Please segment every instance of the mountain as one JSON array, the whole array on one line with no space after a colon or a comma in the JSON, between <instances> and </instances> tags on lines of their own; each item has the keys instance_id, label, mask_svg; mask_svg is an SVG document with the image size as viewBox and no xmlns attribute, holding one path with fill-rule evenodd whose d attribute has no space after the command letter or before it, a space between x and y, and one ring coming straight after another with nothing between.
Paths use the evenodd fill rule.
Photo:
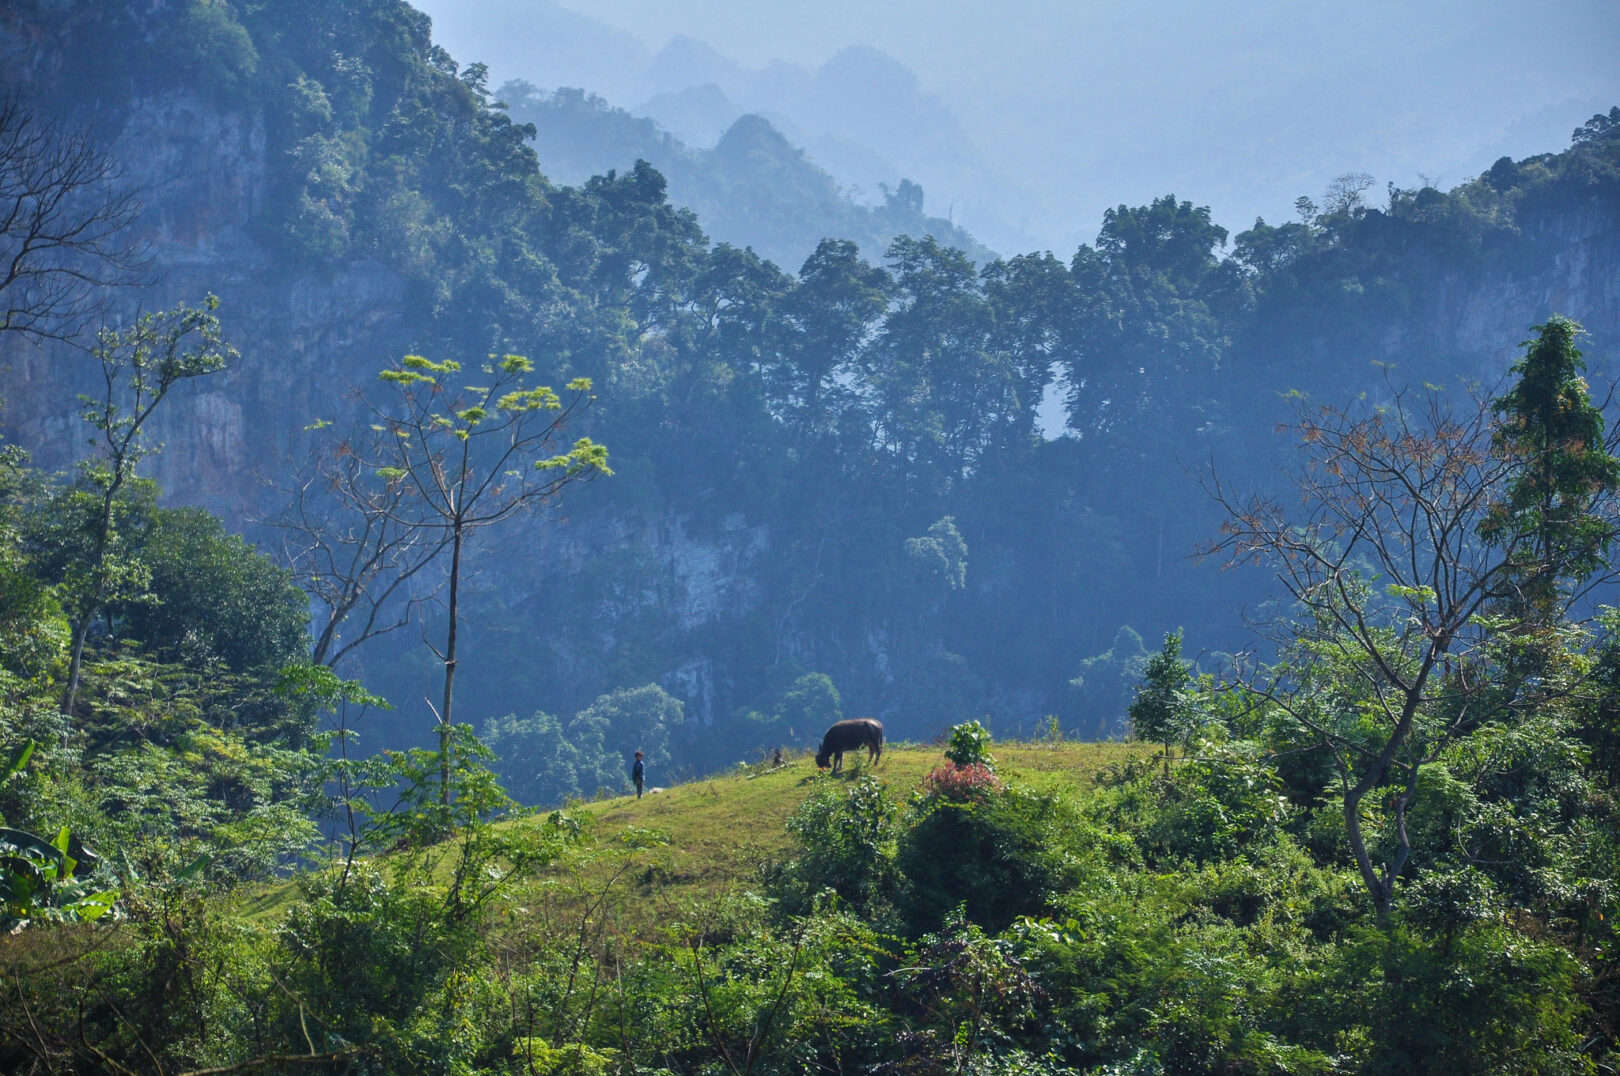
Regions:
<instances>
[{"instance_id":1,"label":"mountain","mask_svg":"<svg viewBox=\"0 0 1620 1076\"><path fill-rule=\"evenodd\" d=\"M711 149L692 149L648 119L640 118L575 89L544 93L525 83L507 83L496 92L515 121L536 127L536 151L547 174L562 182L580 184L594 175L631 169L637 160L647 160L667 178L670 200L697 213L712 239L754 249L786 269L798 269L826 236L853 239L870 258L880 258L896 235L935 236L948 245L967 250L981 264L994 256L963 229L946 220L925 215L920 196L892 194L876 207L858 204L824 171L763 117L747 113L729 121ZM900 187L908 192L921 189L904 180Z\"/></svg>"},{"instance_id":2,"label":"mountain","mask_svg":"<svg viewBox=\"0 0 1620 1076\"><path fill-rule=\"evenodd\" d=\"M404 3L296 0L273 6L78 2L0 8L0 51L8 89L66 117L89 116L146 207L135 228L151 252L153 285L114 297L112 320L214 293L242 360L167 400L149 473L175 502L206 505L243 528L271 514L303 458L340 433L364 434L382 368L406 353L473 363L488 354L529 355L551 385L590 376L597 399L580 431L608 445L616 474L474 546L462 704L477 719L546 708L575 713L603 692L657 683L685 704L713 756L774 733L802 676L827 675L853 712L881 714L900 737L925 738L968 716L1028 727L1048 713L1089 736L1116 732L1149 641L1182 623L1200 626L1188 650L1241 647L1246 581L1201 569L1186 556L1221 520L1184 465L1217 457L1228 471L1263 482L1289 454L1272 435L1291 389L1334 401L1386 390L1377 361L1412 383L1496 382L1532 326L1559 312L1585 322L1595 378L1620 342L1620 119L1600 114L1560 153L1505 160L1457 187L1386 190L1378 203L1352 184L1298 220L1229 233L1205 206L1177 196L1118 206L1071 259L1031 254L980 264L915 231L885 258L833 239L781 268L719 239L733 226L797 244L837 213L891 235L924 219L915 183L859 214L768 119L741 116L710 151L689 149L651 123L575 93L523 97L556 133L571 124L633 157L611 176L580 159L572 187L547 176L567 156L542 123L531 142L518 101L498 109L480 67L462 68L433 41L426 18ZM67 470L83 449L76 394L95 387L95 369L78 349L0 335L7 384L0 429L46 468ZM396 699L418 699L433 663L399 632L352 670ZM1040 438L1036 409L1063 400L1070 437ZM668 197L679 181L714 217L698 217ZM384 735L410 737L426 726L402 713ZM663 153L669 174L632 162Z\"/></svg>"},{"instance_id":3,"label":"mountain","mask_svg":"<svg viewBox=\"0 0 1620 1076\"><path fill-rule=\"evenodd\" d=\"M545 90L572 86L659 123L693 148L707 148L735 118L747 112L763 115L864 205L882 205L881 189L909 177L929 193L928 209L972 233L993 250L1029 249L1036 241L1017 223L1025 196L980 150L947 105L922 88L916 74L885 52L864 46L844 48L814 70L780 61L751 69L691 35L676 34L655 51L628 48L625 36L547 0L459 0L455 5L427 4L451 35L445 39L457 56L487 62L499 80L520 80ZM543 41L531 48L518 43Z\"/></svg>"}]
</instances>

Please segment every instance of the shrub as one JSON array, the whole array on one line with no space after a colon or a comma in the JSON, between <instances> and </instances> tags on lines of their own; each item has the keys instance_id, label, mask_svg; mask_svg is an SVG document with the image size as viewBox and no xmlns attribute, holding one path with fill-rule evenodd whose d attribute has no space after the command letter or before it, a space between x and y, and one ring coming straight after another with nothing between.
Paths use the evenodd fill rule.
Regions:
<instances>
[{"instance_id":1,"label":"shrub","mask_svg":"<svg viewBox=\"0 0 1620 1076\"><path fill-rule=\"evenodd\" d=\"M968 917L991 932L1006 928L1017 916L1041 913L1052 894L1065 890L1078 881L1079 863L1068 849L1078 822L1060 800L1015 789L985 792L982 802L956 802L943 798L917 800L915 820L899 837L895 862L908 884L906 914L914 933L937 929L951 909L962 904Z\"/></svg>"},{"instance_id":2,"label":"shrub","mask_svg":"<svg viewBox=\"0 0 1620 1076\"><path fill-rule=\"evenodd\" d=\"M937 798L956 803L983 803L989 795L1001 790L1003 786L988 766L981 764L959 765L953 762L947 762L931 771L924 779L920 794L925 799Z\"/></svg>"},{"instance_id":3,"label":"shrub","mask_svg":"<svg viewBox=\"0 0 1620 1076\"><path fill-rule=\"evenodd\" d=\"M988 729L975 720L954 725L950 730L948 744L945 754L948 760L958 766L982 766L987 769L993 769L995 760L988 750L992 739Z\"/></svg>"},{"instance_id":4,"label":"shrub","mask_svg":"<svg viewBox=\"0 0 1620 1076\"><path fill-rule=\"evenodd\" d=\"M895 808L884 787L869 774L846 788L826 788L804 801L786 824L799 852L795 860L769 869L767 881L784 910L796 915L808 911L818 893L830 888L855 911L868 915L891 886L892 831Z\"/></svg>"}]
</instances>

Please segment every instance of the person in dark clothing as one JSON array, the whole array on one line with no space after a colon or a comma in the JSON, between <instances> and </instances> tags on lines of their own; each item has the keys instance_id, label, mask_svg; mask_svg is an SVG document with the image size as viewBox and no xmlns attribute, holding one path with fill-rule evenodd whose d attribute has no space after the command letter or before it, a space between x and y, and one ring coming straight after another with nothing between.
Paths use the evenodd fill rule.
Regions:
<instances>
[{"instance_id":1,"label":"person in dark clothing","mask_svg":"<svg viewBox=\"0 0 1620 1076\"><path fill-rule=\"evenodd\" d=\"M643 752L638 749L635 753L635 760L632 768L631 775L635 786L637 798L642 798L644 781L645 767Z\"/></svg>"}]
</instances>

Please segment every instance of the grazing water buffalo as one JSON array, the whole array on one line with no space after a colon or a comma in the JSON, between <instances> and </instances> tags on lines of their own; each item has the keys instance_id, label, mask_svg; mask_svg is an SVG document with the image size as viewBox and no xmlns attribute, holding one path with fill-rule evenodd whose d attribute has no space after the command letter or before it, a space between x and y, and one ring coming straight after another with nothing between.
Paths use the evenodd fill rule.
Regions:
<instances>
[{"instance_id":1,"label":"grazing water buffalo","mask_svg":"<svg viewBox=\"0 0 1620 1076\"><path fill-rule=\"evenodd\" d=\"M825 768L831 758L833 773L840 770L844 751L856 751L863 746L869 748L869 762L875 764L881 755L884 735L882 722L869 718L842 720L832 725L826 732L815 759L818 768Z\"/></svg>"}]
</instances>

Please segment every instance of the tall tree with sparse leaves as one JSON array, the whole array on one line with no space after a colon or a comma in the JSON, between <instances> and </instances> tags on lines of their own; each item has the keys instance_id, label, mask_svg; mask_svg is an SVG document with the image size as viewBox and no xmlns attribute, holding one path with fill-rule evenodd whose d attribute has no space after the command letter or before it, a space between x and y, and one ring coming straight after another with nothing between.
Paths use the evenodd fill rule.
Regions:
<instances>
[{"instance_id":1,"label":"tall tree with sparse leaves","mask_svg":"<svg viewBox=\"0 0 1620 1076\"><path fill-rule=\"evenodd\" d=\"M454 685L458 661L459 598L467 542L479 531L550 501L571 483L610 473L605 447L584 436L564 445L564 430L593 402L590 379L577 378L567 384L567 399L548 386L525 386L534 364L523 356L507 354L464 371L460 362L408 355L378 375L391 391L386 401L371 405L374 422L386 435L370 444L370 470L384 483L402 494L389 510L393 522L434 535L449 558L445 579L448 620L443 645L433 648L444 669L442 702L435 715L440 749L441 803L450 799Z\"/></svg>"}]
</instances>

